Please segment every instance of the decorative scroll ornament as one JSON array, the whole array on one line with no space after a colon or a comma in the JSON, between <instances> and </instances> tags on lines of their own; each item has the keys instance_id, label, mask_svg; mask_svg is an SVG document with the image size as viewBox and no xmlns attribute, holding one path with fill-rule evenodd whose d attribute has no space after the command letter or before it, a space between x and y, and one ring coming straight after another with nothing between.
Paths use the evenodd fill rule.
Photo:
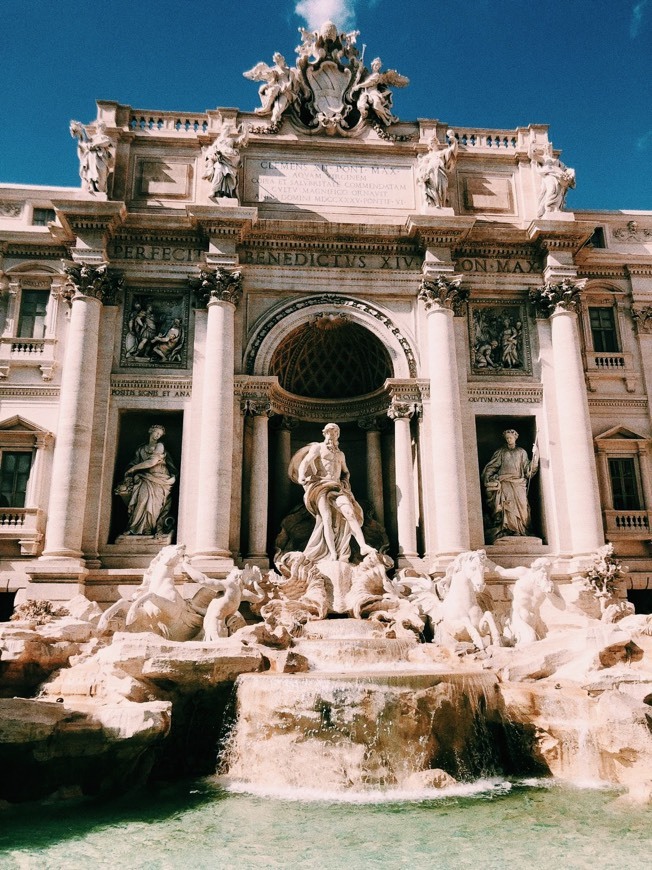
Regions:
<instances>
[{"instance_id":1,"label":"decorative scroll ornament","mask_svg":"<svg viewBox=\"0 0 652 870\"><path fill-rule=\"evenodd\" d=\"M191 279L190 283L196 294L198 307L204 307L211 301L225 301L237 306L242 294L242 276L240 271L231 271L219 266L216 270L201 270L199 279Z\"/></svg>"},{"instance_id":2,"label":"decorative scroll ornament","mask_svg":"<svg viewBox=\"0 0 652 870\"><path fill-rule=\"evenodd\" d=\"M328 135L357 136L369 125L383 138L400 139L410 138L389 136L386 129L399 120L392 112L392 96L389 86L405 87L410 81L393 69L383 71L380 57L372 61L370 70L365 67L356 47L358 32L340 33L332 22L328 21L317 31L311 32L299 27L303 42L295 49L298 57L294 68L290 68L281 54L275 52L273 67L261 62L243 75L250 80L262 82L259 91L262 105L255 110L258 115L271 116L271 126L267 128L252 128L252 132L279 132L283 116L287 114L299 128L308 133L324 133Z\"/></svg>"},{"instance_id":3,"label":"decorative scroll ornament","mask_svg":"<svg viewBox=\"0 0 652 870\"><path fill-rule=\"evenodd\" d=\"M426 278L422 280L418 294L418 299L424 302L427 311L439 308L445 308L451 310L457 315L461 314L464 303L468 300L469 290L460 286L461 278L456 276L449 280L441 276L430 279Z\"/></svg>"},{"instance_id":4,"label":"decorative scroll ornament","mask_svg":"<svg viewBox=\"0 0 652 870\"><path fill-rule=\"evenodd\" d=\"M77 263L71 266L64 266L64 271L67 277L64 285L52 291L62 300L70 304L75 297L82 296L90 296L105 304L114 305L119 302L124 280L114 272L109 270L108 264L104 263L97 266L83 263Z\"/></svg>"},{"instance_id":5,"label":"decorative scroll ornament","mask_svg":"<svg viewBox=\"0 0 652 870\"><path fill-rule=\"evenodd\" d=\"M583 285L565 279L558 283L546 283L542 287L530 289L529 299L539 316L548 318L558 308L569 311L576 312L580 305L580 293Z\"/></svg>"},{"instance_id":6,"label":"decorative scroll ornament","mask_svg":"<svg viewBox=\"0 0 652 870\"><path fill-rule=\"evenodd\" d=\"M652 333L652 305L645 306L637 306L632 308L631 314L638 333L648 334Z\"/></svg>"}]
</instances>

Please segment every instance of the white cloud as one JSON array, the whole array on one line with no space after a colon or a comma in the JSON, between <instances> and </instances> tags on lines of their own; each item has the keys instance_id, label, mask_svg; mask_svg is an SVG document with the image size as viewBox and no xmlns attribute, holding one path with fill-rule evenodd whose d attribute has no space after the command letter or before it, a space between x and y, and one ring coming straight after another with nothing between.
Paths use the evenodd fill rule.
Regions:
<instances>
[{"instance_id":1,"label":"white cloud","mask_svg":"<svg viewBox=\"0 0 652 870\"><path fill-rule=\"evenodd\" d=\"M295 12L305 19L308 29L316 31L326 20L331 20L340 28L349 28L355 24L355 17L357 0L300 0L295 7ZM648 0L643 0L644 4Z\"/></svg>"},{"instance_id":2,"label":"white cloud","mask_svg":"<svg viewBox=\"0 0 652 870\"><path fill-rule=\"evenodd\" d=\"M642 151L647 150L648 147L652 146L652 129L641 136L636 140L636 145L637 149Z\"/></svg>"},{"instance_id":3,"label":"white cloud","mask_svg":"<svg viewBox=\"0 0 652 870\"><path fill-rule=\"evenodd\" d=\"M630 23L630 35L633 40L638 36L643 18L646 10L649 4L649 0L639 0L634 5L632 11L632 15Z\"/></svg>"}]
</instances>

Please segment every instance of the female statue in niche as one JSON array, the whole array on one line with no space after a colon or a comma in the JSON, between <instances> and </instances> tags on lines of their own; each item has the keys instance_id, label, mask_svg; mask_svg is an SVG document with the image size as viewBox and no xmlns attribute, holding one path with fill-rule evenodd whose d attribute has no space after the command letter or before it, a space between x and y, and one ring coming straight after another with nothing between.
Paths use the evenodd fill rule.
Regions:
<instances>
[{"instance_id":1,"label":"female statue in niche","mask_svg":"<svg viewBox=\"0 0 652 870\"><path fill-rule=\"evenodd\" d=\"M165 434L165 428L158 423L149 428L149 439L147 443L140 446L126 469L123 481L116 488L115 493L121 497L127 506L128 516L128 528L124 534L163 537L169 534L173 525L173 520L170 516L171 504L171 491L176 479L176 468L161 440Z\"/></svg>"}]
</instances>

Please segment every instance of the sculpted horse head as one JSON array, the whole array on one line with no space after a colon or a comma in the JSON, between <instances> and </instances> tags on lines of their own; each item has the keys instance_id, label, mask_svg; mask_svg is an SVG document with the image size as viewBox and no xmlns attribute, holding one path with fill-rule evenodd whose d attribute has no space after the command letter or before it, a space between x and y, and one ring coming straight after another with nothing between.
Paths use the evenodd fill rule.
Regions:
<instances>
[{"instance_id":1,"label":"sculpted horse head","mask_svg":"<svg viewBox=\"0 0 652 870\"><path fill-rule=\"evenodd\" d=\"M449 595L454 586L458 588L462 585L470 585L474 593L481 593L485 587L485 581L484 577L487 560L485 550L481 549L474 551L467 551L459 554L448 567L444 578L449 585Z\"/></svg>"}]
</instances>

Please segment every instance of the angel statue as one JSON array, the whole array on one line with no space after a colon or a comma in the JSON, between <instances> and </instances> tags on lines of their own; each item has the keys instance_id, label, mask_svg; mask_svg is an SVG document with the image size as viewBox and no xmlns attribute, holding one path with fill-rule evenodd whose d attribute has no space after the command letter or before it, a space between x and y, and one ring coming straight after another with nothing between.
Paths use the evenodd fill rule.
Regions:
<instances>
[{"instance_id":1,"label":"angel statue","mask_svg":"<svg viewBox=\"0 0 652 870\"><path fill-rule=\"evenodd\" d=\"M255 110L256 114L263 115L271 114L271 123L274 128L278 125L285 110L296 101L300 85L297 75L297 71L288 67L284 57L277 51L273 56L274 66L270 67L265 62L259 62L252 69L242 74L248 79L262 82L259 91L262 105Z\"/></svg>"},{"instance_id":2,"label":"angel statue","mask_svg":"<svg viewBox=\"0 0 652 870\"><path fill-rule=\"evenodd\" d=\"M230 125L223 123L218 137L215 142L203 149L204 165L203 177L211 183L211 199L237 197L237 176L241 158L239 149L246 144L248 137L248 131L240 126Z\"/></svg>"},{"instance_id":3,"label":"angel statue","mask_svg":"<svg viewBox=\"0 0 652 870\"><path fill-rule=\"evenodd\" d=\"M100 120L95 126L95 132L89 136L87 128L79 122L73 120L70 124L70 135L78 141L77 149L80 166L79 171L83 189L91 193L106 193L109 174L112 170L114 155L111 149L113 144L112 140L106 134L106 125Z\"/></svg>"},{"instance_id":4,"label":"angel statue","mask_svg":"<svg viewBox=\"0 0 652 870\"><path fill-rule=\"evenodd\" d=\"M380 58L375 58L371 64L371 73L351 89L351 97L359 93L356 105L362 120L366 119L371 110L383 125L387 126L400 120L391 112L392 104L392 95L386 86L404 87L409 84L409 79L392 69L381 72L382 62Z\"/></svg>"},{"instance_id":5,"label":"angel statue","mask_svg":"<svg viewBox=\"0 0 652 870\"><path fill-rule=\"evenodd\" d=\"M532 167L536 170L541 179L537 210L537 217L541 218L548 212L562 211L568 189L575 188L576 183L575 170L564 165L559 158L554 156L551 143L546 143L543 153L535 147L533 141L529 148L529 155Z\"/></svg>"}]
</instances>

